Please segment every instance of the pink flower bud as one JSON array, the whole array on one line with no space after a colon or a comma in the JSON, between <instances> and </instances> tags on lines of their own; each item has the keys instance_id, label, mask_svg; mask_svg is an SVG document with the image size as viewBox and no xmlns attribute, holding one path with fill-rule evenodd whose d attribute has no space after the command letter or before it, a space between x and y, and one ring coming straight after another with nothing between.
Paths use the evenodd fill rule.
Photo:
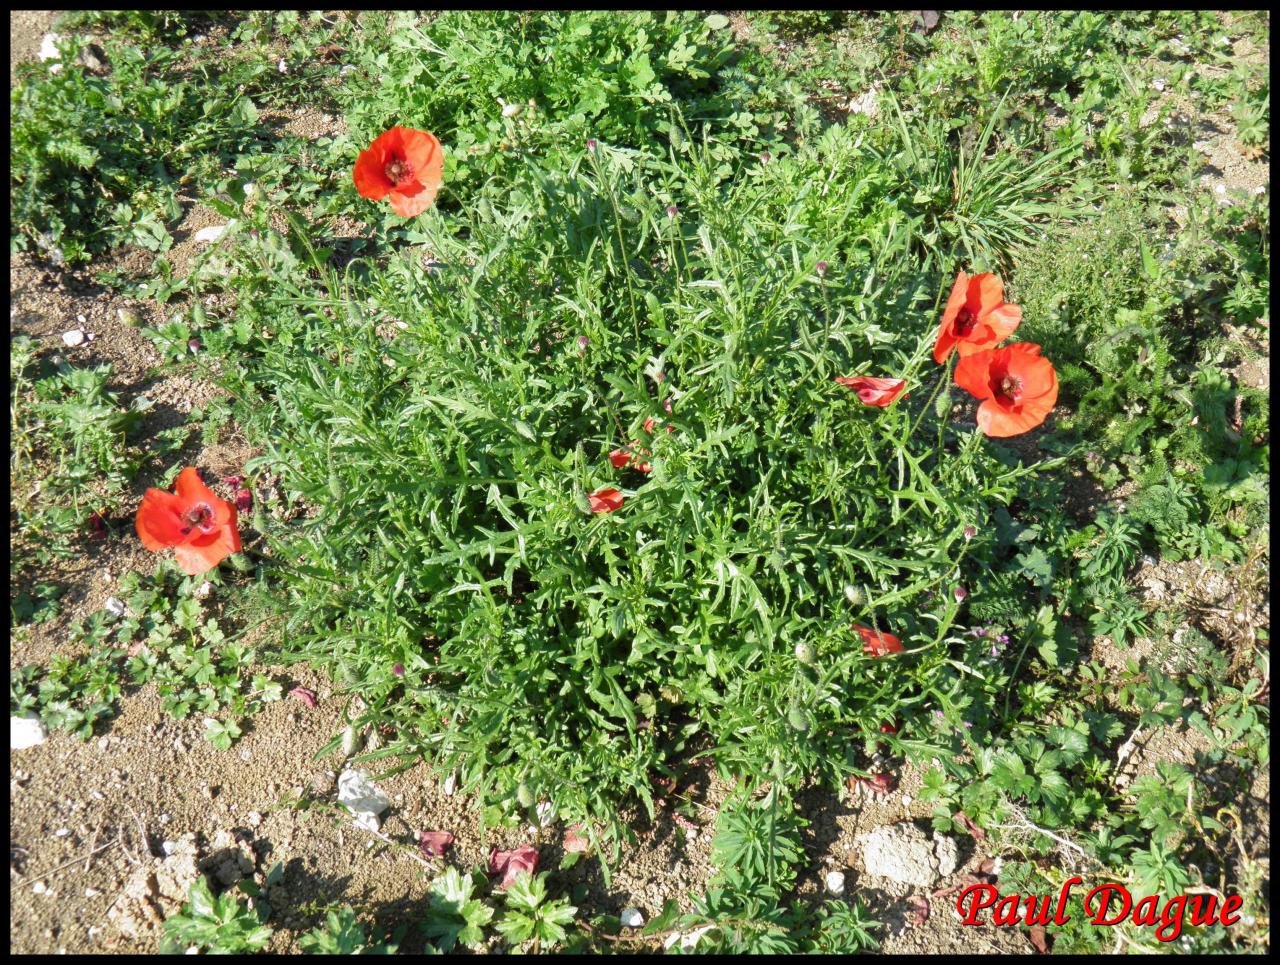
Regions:
<instances>
[{"instance_id":1,"label":"pink flower bud","mask_svg":"<svg viewBox=\"0 0 1280 965\"><path fill-rule=\"evenodd\" d=\"M819 277L825 276L828 268L828 263L825 261L819 261L815 266L815 270Z\"/></svg>"},{"instance_id":2,"label":"pink flower bud","mask_svg":"<svg viewBox=\"0 0 1280 965\"><path fill-rule=\"evenodd\" d=\"M597 139L591 138L586 141L586 147L588 150L593 152L597 150L598 144Z\"/></svg>"},{"instance_id":3,"label":"pink flower bud","mask_svg":"<svg viewBox=\"0 0 1280 965\"><path fill-rule=\"evenodd\" d=\"M251 490L247 489L238 489L234 495L234 500L237 510L241 512L247 512L253 507L253 495Z\"/></svg>"},{"instance_id":4,"label":"pink flower bud","mask_svg":"<svg viewBox=\"0 0 1280 965\"><path fill-rule=\"evenodd\" d=\"M399 663L393 665L392 672L396 677L401 677L405 674L405 669L403 665Z\"/></svg>"},{"instance_id":5,"label":"pink flower bud","mask_svg":"<svg viewBox=\"0 0 1280 965\"><path fill-rule=\"evenodd\" d=\"M963 587L957 587L952 591L957 602L962 602L967 596L967 590Z\"/></svg>"},{"instance_id":6,"label":"pink flower bud","mask_svg":"<svg viewBox=\"0 0 1280 965\"><path fill-rule=\"evenodd\" d=\"M223 478L223 484L232 489L233 491L242 488L244 480L242 476L238 475L231 475Z\"/></svg>"},{"instance_id":7,"label":"pink flower bud","mask_svg":"<svg viewBox=\"0 0 1280 965\"><path fill-rule=\"evenodd\" d=\"M964 529L963 534L966 541L971 541L976 535L976 528L971 525L967 525Z\"/></svg>"},{"instance_id":8,"label":"pink flower bud","mask_svg":"<svg viewBox=\"0 0 1280 965\"><path fill-rule=\"evenodd\" d=\"M673 218L677 216L678 212L678 207L673 204L666 207L666 213L668 216Z\"/></svg>"}]
</instances>

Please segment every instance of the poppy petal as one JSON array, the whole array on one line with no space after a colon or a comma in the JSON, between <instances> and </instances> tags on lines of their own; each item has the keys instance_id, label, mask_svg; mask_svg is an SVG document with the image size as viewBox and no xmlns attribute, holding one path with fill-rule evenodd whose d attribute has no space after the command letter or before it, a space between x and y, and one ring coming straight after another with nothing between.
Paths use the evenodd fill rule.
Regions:
<instances>
[{"instance_id":1,"label":"poppy petal","mask_svg":"<svg viewBox=\"0 0 1280 965\"><path fill-rule=\"evenodd\" d=\"M383 200L394 186L385 173L387 158L384 143L380 137L370 147L359 154L353 170L353 179L358 192L361 196L373 200Z\"/></svg>"},{"instance_id":2,"label":"poppy petal","mask_svg":"<svg viewBox=\"0 0 1280 965\"><path fill-rule=\"evenodd\" d=\"M181 516L183 509L183 501L176 494L150 487L145 493L135 521L136 532L145 548L154 552L177 545L185 539L184 525Z\"/></svg>"},{"instance_id":3,"label":"poppy petal","mask_svg":"<svg viewBox=\"0 0 1280 965\"><path fill-rule=\"evenodd\" d=\"M589 501L592 512L597 513L612 513L623 506L624 498L621 492L614 488L603 488L589 495Z\"/></svg>"},{"instance_id":4,"label":"poppy petal","mask_svg":"<svg viewBox=\"0 0 1280 965\"><path fill-rule=\"evenodd\" d=\"M176 491L179 498L189 506L196 504L206 504L213 508L215 504L224 502L204 484L197 470L193 467L186 467L180 474L176 483Z\"/></svg>"},{"instance_id":5,"label":"poppy petal","mask_svg":"<svg viewBox=\"0 0 1280 965\"><path fill-rule=\"evenodd\" d=\"M1000 305L984 316L982 320L990 329L995 342L1000 342L1012 335L1019 325L1022 319L1022 311L1019 306L1005 303Z\"/></svg>"},{"instance_id":6,"label":"poppy petal","mask_svg":"<svg viewBox=\"0 0 1280 965\"><path fill-rule=\"evenodd\" d=\"M968 279L964 271L959 271L943 312L934 347L934 358L936 363L941 364L946 360L957 340L953 333L953 326L959 311L966 305L968 286Z\"/></svg>"},{"instance_id":7,"label":"poppy petal","mask_svg":"<svg viewBox=\"0 0 1280 965\"><path fill-rule=\"evenodd\" d=\"M953 378L954 383L979 400L990 399L994 394L990 384L990 369L994 351L985 350L961 357L955 368Z\"/></svg>"},{"instance_id":8,"label":"poppy petal","mask_svg":"<svg viewBox=\"0 0 1280 965\"><path fill-rule=\"evenodd\" d=\"M992 273L983 273L970 278L967 295L967 306L974 315L980 318L1003 304L1003 283L999 276Z\"/></svg>"},{"instance_id":9,"label":"poppy petal","mask_svg":"<svg viewBox=\"0 0 1280 965\"><path fill-rule=\"evenodd\" d=\"M425 188L419 193L409 196L394 190L389 195L389 199L392 210L400 217L409 218L419 215L429 208L435 200L436 189Z\"/></svg>"},{"instance_id":10,"label":"poppy petal","mask_svg":"<svg viewBox=\"0 0 1280 965\"><path fill-rule=\"evenodd\" d=\"M401 128L401 135L405 156L415 173L415 177L425 188L433 194L438 191L442 183L444 152L439 140L432 133L410 128Z\"/></svg>"}]
</instances>

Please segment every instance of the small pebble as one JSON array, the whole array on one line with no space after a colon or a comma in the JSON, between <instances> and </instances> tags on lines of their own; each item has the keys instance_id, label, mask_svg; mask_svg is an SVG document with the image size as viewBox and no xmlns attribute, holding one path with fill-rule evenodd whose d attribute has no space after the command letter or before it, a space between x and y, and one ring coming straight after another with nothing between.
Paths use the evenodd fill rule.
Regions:
<instances>
[{"instance_id":1,"label":"small pebble","mask_svg":"<svg viewBox=\"0 0 1280 965\"><path fill-rule=\"evenodd\" d=\"M76 329L63 332L62 340L67 347L76 347L84 343L85 339L85 335L83 331Z\"/></svg>"},{"instance_id":2,"label":"small pebble","mask_svg":"<svg viewBox=\"0 0 1280 965\"><path fill-rule=\"evenodd\" d=\"M100 896L103 892L91 887L85 888L84 894L86 898L94 898Z\"/></svg>"},{"instance_id":3,"label":"small pebble","mask_svg":"<svg viewBox=\"0 0 1280 965\"><path fill-rule=\"evenodd\" d=\"M40 895L46 894L48 890L46 885L44 882L38 881L32 886L33 893Z\"/></svg>"},{"instance_id":4,"label":"small pebble","mask_svg":"<svg viewBox=\"0 0 1280 965\"><path fill-rule=\"evenodd\" d=\"M621 912L620 917L620 922L624 927L633 928L638 928L642 926L645 920L643 914L639 909L632 907L628 907Z\"/></svg>"},{"instance_id":5,"label":"small pebble","mask_svg":"<svg viewBox=\"0 0 1280 965\"><path fill-rule=\"evenodd\" d=\"M68 836L72 833L70 828L64 827L56 830L53 834L54 837L61 838Z\"/></svg>"},{"instance_id":6,"label":"small pebble","mask_svg":"<svg viewBox=\"0 0 1280 965\"><path fill-rule=\"evenodd\" d=\"M837 871L830 871L825 877L825 882L827 889L831 894L839 896L844 893L846 879L844 873Z\"/></svg>"}]
</instances>

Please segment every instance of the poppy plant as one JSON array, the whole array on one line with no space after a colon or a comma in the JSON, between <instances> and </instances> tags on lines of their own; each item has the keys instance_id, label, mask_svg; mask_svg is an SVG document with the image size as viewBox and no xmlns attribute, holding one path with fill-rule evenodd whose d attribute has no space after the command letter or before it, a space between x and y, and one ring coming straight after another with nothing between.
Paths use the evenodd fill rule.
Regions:
<instances>
[{"instance_id":1,"label":"poppy plant","mask_svg":"<svg viewBox=\"0 0 1280 965\"><path fill-rule=\"evenodd\" d=\"M989 272L970 277L959 271L943 313L934 348L934 360L940 364L946 361L954 347L962 358L980 351L992 348L1013 333L1021 322L1022 314L1019 306L1005 303L1003 299L1003 283L999 277Z\"/></svg>"},{"instance_id":2,"label":"poppy plant","mask_svg":"<svg viewBox=\"0 0 1280 965\"><path fill-rule=\"evenodd\" d=\"M589 495L590 508L593 513L612 513L623 506L624 497L620 491L614 488L603 488Z\"/></svg>"},{"instance_id":3,"label":"poppy plant","mask_svg":"<svg viewBox=\"0 0 1280 965\"><path fill-rule=\"evenodd\" d=\"M900 653L903 649L900 639L892 634L882 633L860 625L854 625L853 629L862 637L864 653L870 656L881 656L890 653Z\"/></svg>"},{"instance_id":4,"label":"poppy plant","mask_svg":"<svg viewBox=\"0 0 1280 965\"><path fill-rule=\"evenodd\" d=\"M863 404L876 407L887 407L896 401L906 387L906 380L863 376L836 377L834 381L853 390Z\"/></svg>"},{"instance_id":5,"label":"poppy plant","mask_svg":"<svg viewBox=\"0 0 1280 965\"><path fill-rule=\"evenodd\" d=\"M360 195L375 201L388 198L393 211L399 216L407 218L416 216L431 206L442 184L443 150L437 138L429 132L396 126L383 133L368 148L359 154L353 170L353 180Z\"/></svg>"},{"instance_id":6,"label":"poppy plant","mask_svg":"<svg viewBox=\"0 0 1280 965\"><path fill-rule=\"evenodd\" d=\"M150 487L145 493L136 518L136 530L144 546L152 552L173 547L179 565L187 575L200 575L214 568L225 558L241 551L241 540L237 529L235 507L218 497L204 484L195 468L186 467L176 481L176 494Z\"/></svg>"},{"instance_id":7,"label":"poppy plant","mask_svg":"<svg viewBox=\"0 0 1280 965\"><path fill-rule=\"evenodd\" d=\"M1058 393L1056 373L1050 361L1040 356L1041 347L1033 343L1018 343L1000 349L984 351L961 359L954 373L955 383L981 401L977 414L978 427L986 436L1001 438L1021 434L1041 424L1056 404Z\"/></svg>"}]
</instances>

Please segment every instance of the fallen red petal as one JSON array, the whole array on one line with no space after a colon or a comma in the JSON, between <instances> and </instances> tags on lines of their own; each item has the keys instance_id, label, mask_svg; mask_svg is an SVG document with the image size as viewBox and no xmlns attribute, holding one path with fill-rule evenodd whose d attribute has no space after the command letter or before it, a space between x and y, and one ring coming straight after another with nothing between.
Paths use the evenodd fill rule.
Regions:
<instances>
[{"instance_id":1,"label":"fallen red petal","mask_svg":"<svg viewBox=\"0 0 1280 965\"><path fill-rule=\"evenodd\" d=\"M418 831L417 836L418 848L426 858L441 857L454 841L454 835L446 831Z\"/></svg>"},{"instance_id":2,"label":"fallen red petal","mask_svg":"<svg viewBox=\"0 0 1280 965\"><path fill-rule=\"evenodd\" d=\"M303 687L296 687L290 691L288 695L298 700L310 708L315 709L318 705L318 699L316 694L312 691Z\"/></svg>"},{"instance_id":3,"label":"fallen red petal","mask_svg":"<svg viewBox=\"0 0 1280 965\"><path fill-rule=\"evenodd\" d=\"M912 910L907 919L913 926L918 927L923 925L929 920L931 907L928 898L913 895L907 898L907 903Z\"/></svg>"}]
</instances>

